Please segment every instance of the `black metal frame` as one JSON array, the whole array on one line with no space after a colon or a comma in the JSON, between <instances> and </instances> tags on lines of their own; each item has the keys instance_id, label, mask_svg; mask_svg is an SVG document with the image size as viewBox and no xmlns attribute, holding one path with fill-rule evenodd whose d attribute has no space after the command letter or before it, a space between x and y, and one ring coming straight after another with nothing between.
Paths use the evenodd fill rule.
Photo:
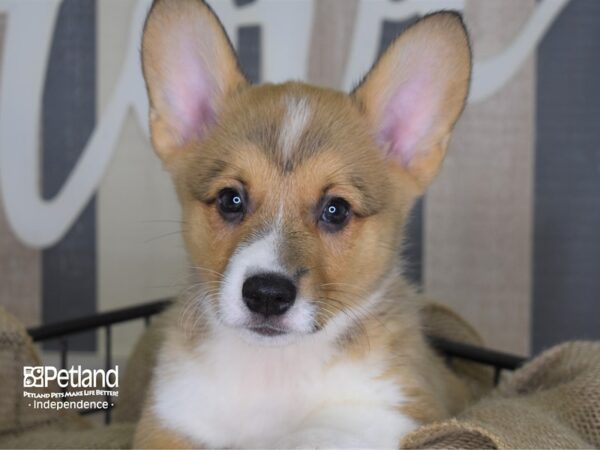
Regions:
<instances>
[{"instance_id":1,"label":"black metal frame","mask_svg":"<svg viewBox=\"0 0 600 450\"><path fill-rule=\"evenodd\" d=\"M172 303L172 299L164 299L140 305L115 310L53 324L45 325L28 329L29 334L35 342L39 342L58 339L60 343L60 351L61 369L65 369L67 365L69 348L68 341L69 336L78 333L104 328L106 353L105 358L105 367L108 371L112 366L112 326L121 323L141 319L145 321L146 326L150 323L151 317L159 313ZM525 358L505 353L457 342L451 341L437 337L429 336L428 338L433 346L440 352L444 354L448 362L455 358L466 360L494 367L494 384L498 383L502 370L515 370L526 362ZM110 423L111 417L111 411L109 407L105 412L105 423ZM83 414L90 414L100 411L95 409L81 412Z\"/></svg>"}]
</instances>

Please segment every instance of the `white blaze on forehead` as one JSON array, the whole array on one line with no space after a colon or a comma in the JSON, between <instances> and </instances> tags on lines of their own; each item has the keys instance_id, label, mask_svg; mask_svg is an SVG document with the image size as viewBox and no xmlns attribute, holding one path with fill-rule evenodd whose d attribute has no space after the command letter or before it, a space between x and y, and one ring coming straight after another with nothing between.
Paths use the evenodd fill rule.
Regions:
<instances>
[{"instance_id":1,"label":"white blaze on forehead","mask_svg":"<svg viewBox=\"0 0 600 450\"><path fill-rule=\"evenodd\" d=\"M285 104L286 108L282 122L279 138L279 143L284 161L289 160L292 152L297 145L300 138L307 126L309 121L311 112L310 107L306 98L285 97Z\"/></svg>"}]
</instances>

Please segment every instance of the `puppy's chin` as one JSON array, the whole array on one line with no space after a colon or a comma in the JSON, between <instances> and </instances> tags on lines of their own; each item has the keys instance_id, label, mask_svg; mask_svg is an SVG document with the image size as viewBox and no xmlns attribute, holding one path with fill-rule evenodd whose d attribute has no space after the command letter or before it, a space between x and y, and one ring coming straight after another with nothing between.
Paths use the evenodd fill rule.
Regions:
<instances>
[{"instance_id":1,"label":"puppy's chin","mask_svg":"<svg viewBox=\"0 0 600 450\"><path fill-rule=\"evenodd\" d=\"M315 320L316 310L309 298L300 297L290 309L280 316L263 317L248 310L241 298L221 295L216 310L216 319L220 326L232 331L246 342L254 345L271 346L281 346L293 344L304 339L317 331Z\"/></svg>"},{"instance_id":2,"label":"puppy's chin","mask_svg":"<svg viewBox=\"0 0 600 450\"><path fill-rule=\"evenodd\" d=\"M308 334L306 334L295 332L287 332L271 334L245 327L235 328L235 330L242 340L248 344L252 345L270 347L281 347L295 344L307 338Z\"/></svg>"},{"instance_id":3,"label":"puppy's chin","mask_svg":"<svg viewBox=\"0 0 600 450\"><path fill-rule=\"evenodd\" d=\"M242 321L229 322L222 316L218 317L219 326L232 332L248 344L259 346L278 347L294 344L300 342L315 333L315 327L311 325L305 324L299 329L292 324L286 323L285 317L278 320L257 320L255 317L249 316Z\"/></svg>"},{"instance_id":4,"label":"puppy's chin","mask_svg":"<svg viewBox=\"0 0 600 450\"><path fill-rule=\"evenodd\" d=\"M313 342L330 343L335 341L352 327L354 320L349 316L342 314L338 314L319 326L315 323L308 327L299 330L291 328L278 328L269 330L263 329L259 326L250 326L246 323L242 324L228 324L220 319L218 326L229 333L233 334L249 345L267 347L280 347L298 345L309 342Z\"/></svg>"}]
</instances>

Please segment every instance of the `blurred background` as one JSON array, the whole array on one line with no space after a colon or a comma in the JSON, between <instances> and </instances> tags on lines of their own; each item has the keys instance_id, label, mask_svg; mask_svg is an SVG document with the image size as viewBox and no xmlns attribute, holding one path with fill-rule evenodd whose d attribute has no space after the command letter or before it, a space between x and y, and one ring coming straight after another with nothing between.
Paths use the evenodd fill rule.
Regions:
<instances>
[{"instance_id":1,"label":"blurred background","mask_svg":"<svg viewBox=\"0 0 600 450\"><path fill-rule=\"evenodd\" d=\"M407 231L406 274L426 294L454 308L474 324L492 348L526 355L568 338L600 338L600 42L600 0L214 0L210 3L223 21L247 74L255 82L295 79L346 90L357 81L396 34L423 14L438 9L460 9L470 30L476 66L469 103L458 124L442 173L424 199L416 206ZM184 288L188 267L179 232L179 210L169 178L148 145L147 106L139 64L140 32L149 3L145 0L0 0L0 304L30 326L54 322L175 295ZM115 328L116 355L126 355L139 328L131 325ZM94 334L74 338L70 348L92 357L102 344Z\"/></svg>"}]
</instances>

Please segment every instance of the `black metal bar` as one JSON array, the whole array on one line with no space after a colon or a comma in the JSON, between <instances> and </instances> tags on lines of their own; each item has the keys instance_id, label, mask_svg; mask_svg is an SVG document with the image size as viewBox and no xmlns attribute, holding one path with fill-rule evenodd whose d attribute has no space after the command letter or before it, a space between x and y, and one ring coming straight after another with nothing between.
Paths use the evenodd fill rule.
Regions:
<instances>
[{"instance_id":1,"label":"black metal bar","mask_svg":"<svg viewBox=\"0 0 600 450\"><path fill-rule=\"evenodd\" d=\"M428 338L431 344L445 355L464 359L496 367L503 369L514 370L524 364L527 360L526 358L471 345L444 339L439 337L429 336Z\"/></svg>"},{"instance_id":2,"label":"black metal bar","mask_svg":"<svg viewBox=\"0 0 600 450\"><path fill-rule=\"evenodd\" d=\"M65 335L61 337L60 342L60 350L61 368L62 370L66 369L67 365L68 351L68 337Z\"/></svg>"},{"instance_id":3,"label":"black metal bar","mask_svg":"<svg viewBox=\"0 0 600 450\"><path fill-rule=\"evenodd\" d=\"M39 341L63 336L96 328L141 318L146 318L163 311L173 300L167 299L136 306L125 308L69 321L32 328L28 330L34 341ZM526 358L453 341L437 337L429 336L428 338L432 345L448 358L457 357L492 366L497 366L503 369L514 370L526 362Z\"/></svg>"},{"instance_id":4,"label":"black metal bar","mask_svg":"<svg viewBox=\"0 0 600 450\"><path fill-rule=\"evenodd\" d=\"M144 317L144 321L146 329L150 324L151 322L151 315L148 315Z\"/></svg>"},{"instance_id":5,"label":"black metal bar","mask_svg":"<svg viewBox=\"0 0 600 450\"><path fill-rule=\"evenodd\" d=\"M63 336L118 323L140 318L159 313L172 303L172 300L168 299L131 307L119 309L112 311L53 324L45 325L28 329L28 332L34 341L39 341Z\"/></svg>"},{"instance_id":6,"label":"black metal bar","mask_svg":"<svg viewBox=\"0 0 600 450\"><path fill-rule=\"evenodd\" d=\"M150 324L151 316L159 313L172 303L171 299L167 299L90 316L29 329L28 331L34 341L39 341L56 338L60 338L61 346L61 367L66 369L68 354L68 335L102 327L106 328L106 345L105 366L108 371L112 365L112 338L111 325L137 319L144 319L146 326ZM428 336L431 345L442 353L448 363L452 362L453 358L459 358L494 367L494 381L497 385L502 370L515 370L526 362L526 358L432 336ZM105 420L108 424L111 419L111 402L107 395L109 407L105 412ZM101 410L84 411L82 414L90 414Z\"/></svg>"},{"instance_id":7,"label":"black metal bar","mask_svg":"<svg viewBox=\"0 0 600 450\"><path fill-rule=\"evenodd\" d=\"M112 365L112 339L111 326L107 325L105 328L105 366L106 374L111 369ZM111 409L107 408L105 412L105 424L110 424L111 420ZM105 399L110 406L111 400L111 396L107 395L106 394Z\"/></svg>"},{"instance_id":8,"label":"black metal bar","mask_svg":"<svg viewBox=\"0 0 600 450\"><path fill-rule=\"evenodd\" d=\"M500 367L496 366L494 369L494 386L497 386L499 383L502 369Z\"/></svg>"},{"instance_id":9,"label":"black metal bar","mask_svg":"<svg viewBox=\"0 0 600 450\"><path fill-rule=\"evenodd\" d=\"M79 414L82 415L89 415L107 411L103 408L89 408L91 409L83 410L79 411ZM108 409L112 409L114 407L109 404L108 407Z\"/></svg>"},{"instance_id":10,"label":"black metal bar","mask_svg":"<svg viewBox=\"0 0 600 450\"><path fill-rule=\"evenodd\" d=\"M60 340L60 350L61 368L62 370L66 369L68 360L67 361L68 355L68 338L67 336L63 336ZM64 387L61 390L63 394L65 394L68 388ZM63 397L63 401L65 401L65 397Z\"/></svg>"}]
</instances>

